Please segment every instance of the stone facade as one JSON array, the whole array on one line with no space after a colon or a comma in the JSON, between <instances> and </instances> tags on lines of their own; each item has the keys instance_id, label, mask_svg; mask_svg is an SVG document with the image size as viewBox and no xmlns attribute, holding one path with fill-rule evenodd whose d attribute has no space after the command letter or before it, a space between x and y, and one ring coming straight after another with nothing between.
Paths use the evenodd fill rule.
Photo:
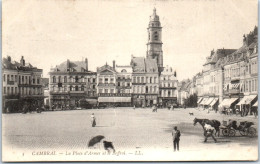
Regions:
<instances>
[{"instance_id":1,"label":"stone facade","mask_svg":"<svg viewBox=\"0 0 260 164\"><path fill-rule=\"evenodd\" d=\"M29 63L25 63L24 57L22 55L20 62L12 61L10 56L6 57L8 58L3 58L2 64L3 86L3 97L2 95L3 100L2 102L3 108L3 112L16 112L21 111L23 107L25 107L30 110L34 110L38 107L41 107L43 104L43 98L44 100L43 91L42 81L41 79L43 70L33 66Z\"/></svg>"}]
</instances>

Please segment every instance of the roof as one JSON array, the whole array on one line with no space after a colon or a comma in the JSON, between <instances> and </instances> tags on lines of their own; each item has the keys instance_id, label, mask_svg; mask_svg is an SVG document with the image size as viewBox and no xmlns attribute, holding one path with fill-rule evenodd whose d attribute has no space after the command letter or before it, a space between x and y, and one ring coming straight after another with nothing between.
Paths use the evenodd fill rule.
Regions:
<instances>
[{"instance_id":1,"label":"roof","mask_svg":"<svg viewBox=\"0 0 260 164\"><path fill-rule=\"evenodd\" d=\"M5 69L13 70L22 71L42 71L42 69L38 69L37 67L33 67L30 63L25 63L27 64L23 65L20 63L15 61L11 61L11 57L9 55L6 59L5 56L2 61L2 68Z\"/></svg>"},{"instance_id":2,"label":"roof","mask_svg":"<svg viewBox=\"0 0 260 164\"><path fill-rule=\"evenodd\" d=\"M133 57L131 61L132 69L133 67L133 72L145 72L145 58L143 57Z\"/></svg>"},{"instance_id":3,"label":"roof","mask_svg":"<svg viewBox=\"0 0 260 164\"><path fill-rule=\"evenodd\" d=\"M224 49L217 49L216 51L212 50L211 53L212 54L208 57L207 58L207 62L203 65L210 64L216 64L220 58L226 57L227 56L235 52L237 50L235 49L226 49L222 48Z\"/></svg>"},{"instance_id":4,"label":"roof","mask_svg":"<svg viewBox=\"0 0 260 164\"><path fill-rule=\"evenodd\" d=\"M145 59L145 64L146 70L145 68L146 72L152 73L156 72L157 73L158 72L158 68L156 59Z\"/></svg>"},{"instance_id":5,"label":"roof","mask_svg":"<svg viewBox=\"0 0 260 164\"><path fill-rule=\"evenodd\" d=\"M57 72L69 72L67 71L72 72L90 72L92 71L88 71L88 65L87 61L72 61L69 60L65 61L58 65L50 71Z\"/></svg>"},{"instance_id":6,"label":"roof","mask_svg":"<svg viewBox=\"0 0 260 164\"><path fill-rule=\"evenodd\" d=\"M109 70L109 72L116 72L116 70L112 67L106 64L101 67L97 67L97 71L98 73L102 72L106 70Z\"/></svg>"}]
</instances>

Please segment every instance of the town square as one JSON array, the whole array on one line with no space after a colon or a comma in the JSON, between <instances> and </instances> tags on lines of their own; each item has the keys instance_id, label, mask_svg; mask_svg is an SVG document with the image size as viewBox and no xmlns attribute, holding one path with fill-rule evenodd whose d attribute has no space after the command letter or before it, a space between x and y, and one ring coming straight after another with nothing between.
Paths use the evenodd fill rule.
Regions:
<instances>
[{"instance_id":1,"label":"town square","mask_svg":"<svg viewBox=\"0 0 260 164\"><path fill-rule=\"evenodd\" d=\"M2 131L3 161L144 161L217 161L258 160L258 40L257 1L206 1L151 1L147 2L136 0L132 2L100 1L43 1L31 0L27 2L16 2L9 0L3 3L5 21L3 21L2 90ZM14 11L18 11L19 18L14 15ZM246 14L242 17L239 10Z\"/></svg>"},{"instance_id":2,"label":"town square","mask_svg":"<svg viewBox=\"0 0 260 164\"><path fill-rule=\"evenodd\" d=\"M130 160L142 161L146 160L150 161L154 160L173 161L184 159L187 160L200 160L200 156L206 153L206 160L228 159L233 160L246 160L249 152L256 156L258 152L258 137L243 136L237 131L235 136L231 137L224 137L221 131L220 137L216 137L217 143L210 137L207 143L204 143L203 129L199 124L194 127L193 122L194 118L207 118L211 119L216 118L220 121L232 119L240 121L250 121L254 122L256 128L258 119L253 116L248 118L240 117L235 115L231 116L223 115L214 112L206 113L208 111L191 108L177 108L173 110L163 109L158 109L157 113L148 108L136 108L136 109L124 107L125 108L115 108L92 110L80 110L60 111L36 113L36 112L27 115L21 114L17 114L3 115L3 128L6 129L3 135L4 143L9 145L9 147L15 147L19 150L24 150L25 154L17 154L18 157L34 160L47 159L54 160L58 157L71 160L72 156L65 156L65 150L71 152L75 151L82 152L91 151L100 153L104 152L103 145L98 143L94 148L88 148L88 141L93 137L99 135L104 135L106 140L113 142L116 152L124 152L128 155L112 155L108 156L108 160L113 160L132 161ZM173 126L177 126L181 130L180 150L177 154L173 152L172 134L171 134ZM50 155L32 155L36 151L54 151L64 153L52 156ZM100 160L94 155L82 155L78 158L85 161L92 160ZM96 128L91 127L91 120L90 115L94 112L97 122ZM143 154L139 156L134 154L139 151ZM193 116L189 116L189 112L194 112ZM9 124L15 120L16 124ZM239 147L239 152L236 151Z\"/></svg>"}]
</instances>

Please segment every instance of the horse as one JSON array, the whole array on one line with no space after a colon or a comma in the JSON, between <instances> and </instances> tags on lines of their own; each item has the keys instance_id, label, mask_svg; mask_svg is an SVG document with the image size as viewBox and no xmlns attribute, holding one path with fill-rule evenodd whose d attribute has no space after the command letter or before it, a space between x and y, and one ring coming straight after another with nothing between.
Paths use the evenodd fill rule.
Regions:
<instances>
[{"instance_id":1,"label":"horse","mask_svg":"<svg viewBox=\"0 0 260 164\"><path fill-rule=\"evenodd\" d=\"M204 131L204 135L205 139L204 142L207 142L207 138L211 136L214 140L216 143L217 141L214 137L213 133L215 129L215 127L211 125L215 124L213 123L214 121L206 119L199 119L195 118L194 121L194 127L198 121L202 127Z\"/></svg>"},{"instance_id":2,"label":"horse","mask_svg":"<svg viewBox=\"0 0 260 164\"><path fill-rule=\"evenodd\" d=\"M205 131L204 127L205 123L210 125L215 128L216 132L215 133L215 137L218 132L218 137L220 133L220 128L219 128L221 124L218 120L214 120L204 119L200 119L196 118L192 121L194 122L194 127L198 121L199 122Z\"/></svg>"}]
</instances>

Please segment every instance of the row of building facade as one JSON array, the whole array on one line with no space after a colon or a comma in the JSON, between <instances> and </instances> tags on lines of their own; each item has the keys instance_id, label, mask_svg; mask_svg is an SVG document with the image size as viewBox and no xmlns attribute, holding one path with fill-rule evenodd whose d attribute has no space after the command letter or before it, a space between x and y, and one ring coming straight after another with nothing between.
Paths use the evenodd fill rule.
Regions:
<instances>
[{"instance_id":1,"label":"row of building facade","mask_svg":"<svg viewBox=\"0 0 260 164\"><path fill-rule=\"evenodd\" d=\"M198 102L197 102L199 106L210 107L214 109L221 109L225 108L242 111L245 109L250 109L253 107L257 107L258 85L258 50L257 27L252 31L248 34L243 36L243 40L241 48L236 49L226 49L224 48L211 51L210 56L206 58L206 61L201 72L194 76L192 80L188 81L189 88L183 91L187 95L183 96L185 100L192 94L196 93L198 97Z\"/></svg>"},{"instance_id":2,"label":"row of building facade","mask_svg":"<svg viewBox=\"0 0 260 164\"><path fill-rule=\"evenodd\" d=\"M37 67L33 67L30 63L26 63L24 58L22 55L20 62L13 61L9 55L7 58L3 58L2 63L2 82L3 86L2 91L2 100L3 112L13 112L22 110L22 107L25 106L28 108L32 108L35 106L42 106L44 103L43 89L42 82L42 69L38 69Z\"/></svg>"},{"instance_id":3,"label":"row of building facade","mask_svg":"<svg viewBox=\"0 0 260 164\"><path fill-rule=\"evenodd\" d=\"M42 78L42 70L33 67L29 64L28 66L21 66L14 61L12 63L17 76L11 74L12 68L7 67L9 58L3 60L4 80L3 87L4 95L8 100L8 96L17 94L19 99L25 95L33 97L37 95L41 98L41 103L43 102L51 107L61 108L69 106L80 107L80 100L96 100L99 104L103 103L107 105L118 106L132 106L141 107L152 106L153 104L157 104L161 106L168 106L171 104L177 104L178 90L177 92L178 82L176 76L176 72L170 67L163 67L162 34L162 29L159 17L156 13L156 9L154 9L147 28L148 34L146 57L136 57L132 55L131 60L129 65L118 65L114 60L111 66L107 64L97 68L95 72L88 69L88 61L87 57L84 61L75 61L67 60L51 69L49 73L49 82L46 78ZM18 76L18 75L22 68L25 69L22 76ZM8 71L8 77L4 74ZM19 79L19 83L15 81ZM4 81L7 78L8 82ZM11 84L12 80L12 86L8 86Z\"/></svg>"}]
</instances>

